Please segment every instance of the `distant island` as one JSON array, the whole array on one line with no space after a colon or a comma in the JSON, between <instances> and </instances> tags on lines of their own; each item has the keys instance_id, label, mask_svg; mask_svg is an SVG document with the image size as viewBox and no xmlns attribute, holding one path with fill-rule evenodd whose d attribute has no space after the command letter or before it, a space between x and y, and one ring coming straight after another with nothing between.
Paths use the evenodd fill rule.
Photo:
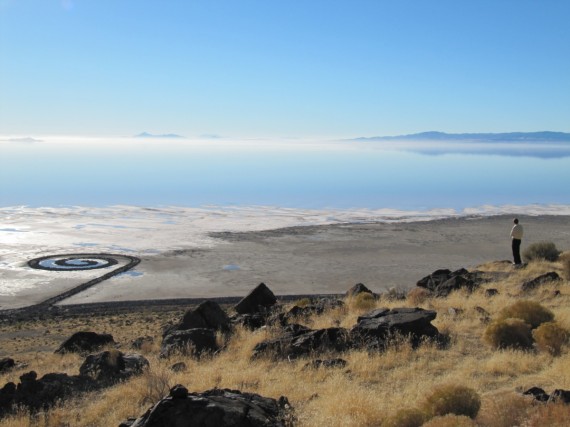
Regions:
<instances>
[{"instance_id":1,"label":"distant island","mask_svg":"<svg viewBox=\"0 0 570 427\"><path fill-rule=\"evenodd\" d=\"M42 142L42 140L37 139L30 137L24 137L20 138L11 138L4 140L10 142L23 143L27 143Z\"/></svg>"},{"instance_id":2,"label":"distant island","mask_svg":"<svg viewBox=\"0 0 570 427\"><path fill-rule=\"evenodd\" d=\"M180 135L174 134L152 134L147 132L143 132L134 136L136 138L183 138L185 137Z\"/></svg>"},{"instance_id":3,"label":"distant island","mask_svg":"<svg viewBox=\"0 0 570 427\"><path fill-rule=\"evenodd\" d=\"M570 142L570 133L546 131L536 132L487 133L447 133L436 131L430 131L421 133L393 136L360 137L352 139L354 141L445 141L498 142Z\"/></svg>"}]
</instances>

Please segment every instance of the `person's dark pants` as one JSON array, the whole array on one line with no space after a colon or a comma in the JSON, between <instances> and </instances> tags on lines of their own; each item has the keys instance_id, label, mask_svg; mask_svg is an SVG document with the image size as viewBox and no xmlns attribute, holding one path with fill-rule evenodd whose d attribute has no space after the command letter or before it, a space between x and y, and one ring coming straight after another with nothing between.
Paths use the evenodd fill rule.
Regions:
<instances>
[{"instance_id":1,"label":"person's dark pants","mask_svg":"<svg viewBox=\"0 0 570 427\"><path fill-rule=\"evenodd\" d=\"M520 251L521 241L520 239L514 239L513 237L512 242L512 250L514 262L516 264L520 264L522 263L520 255Z\"/></svg>"}]
</instances>

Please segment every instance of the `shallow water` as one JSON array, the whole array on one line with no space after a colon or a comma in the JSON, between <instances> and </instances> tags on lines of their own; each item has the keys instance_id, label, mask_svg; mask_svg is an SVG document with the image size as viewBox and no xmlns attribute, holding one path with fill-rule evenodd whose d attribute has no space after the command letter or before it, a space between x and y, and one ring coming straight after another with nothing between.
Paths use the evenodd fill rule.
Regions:
<instances>
[{"instance_id":1,"label":"shallow water","mask_svg":"<svg viewBox=\"0 0 570 427\"><path fill-rule=\"evenodd\" d=\"M432 144L389 144L382 142L257 141L214 141L60 138L51 137L32 144L0 142L2 160L0 206L26 205L31 206L106 206L118 204L144 206L276 206L284 208L349 208L423 210L438 208L461 209L486 205L570 204L570 192L566 190L570 177L570 147L535 144L472 144L464 143ZM93 223L76 226L122 227L126 225ZM165 215L163 221L168 225L176 219Z\"/></svg>"}]
</instances>

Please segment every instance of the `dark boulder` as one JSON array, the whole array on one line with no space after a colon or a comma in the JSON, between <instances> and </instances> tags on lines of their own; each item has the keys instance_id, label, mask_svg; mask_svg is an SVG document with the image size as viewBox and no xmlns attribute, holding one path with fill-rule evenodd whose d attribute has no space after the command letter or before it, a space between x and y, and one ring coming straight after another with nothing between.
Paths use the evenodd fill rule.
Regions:
<instances>
[{"instance_id":1,"label":"dark boulder","mask_svg":"<svg viewBox=\"0 0 570 427\"><path fill-rule=\"evenodd\" d=\"M365 285L361 283L358 283L353 286L345 293L345 297L349 298L357 295L361 293L367 293L371 295L374 295L372 291L365 286Z\"/></svg>"},{"instance_id":2,"label":"dark boulder","mask_svg":"<svg viewBox=\"0 0 570 427\"><path fill-rule=\"evenodd\" d=\"M103 386L108 386L127 379L133 376L141 374L149 365L148 360L139 354L124 354L117 350L111 350L87 356L80 368L80 375L89 376Z\"/></svg>"},{"instance_id":3,"label":"dark boulder","mask_svg":"<svg viewBox=\"0 0 570 427\"><path fill-rule=\"evenodd\" d=\"M263 311L265 308L270 307L276 304L277 300L272 291L263 283L261 283L255 288L235 306L236 312L240 314L249 314Z\"/></svg>"},{"instance_id":4,"label":"dark boulder","mask_svg":"<svg viewBox=\"0 0 570 427\"><path fill-rule=\"evenodd\" d=\"M56 353L62 354L67 352L84 353L92 352L106 345L116 344L111 334L100 334L93 332L87 332L83 331L75 333L69 338L61 344Z\"/></svg>"},{"instance_id":5,"label":"dark boulder","mask_svg":"<svg viewBox=\"0 0 570 427\"><path fill-rule=\"evenodd\" d=\"M443 283L451 277L451 270L447 269L439 269L419 280L416 284L416 286L422 287L433 291L441 284Z\"/></svg>"},{"instance_id":6,"label":"dark boulder","mask_svg":"<svg viewBox=\"0 0 570 427\"><path fill-rule=\"evenodd\" d=\"M527 292L545 284L561 280L560 276L555 272L548 272L524 283L521 285L521 289L523 292Z\"/></svg>"},{"instance_id":7,"label":"dark boulder","mask_svg":"<svg viewBox=\"0 0 570 427\"><path fill-rule=\"evenodd\" d=\"M35 371L31 371L20 376L20 384L8 383L0 390L0 415L4 415L9 413L16 407L24 407L33 412L47 409L58 402L67 398L76 397L81 393L98 389L98 385L92 378L85 376L71 376L61 373L49 373L38 379Z\"/></svg>"},{"instance_id":8,"label":"dark boulder","mask_svg":"<svg viewBox=\"0 0 570 427\"><path fill-rule=\"evenodd\" d=\"M298 325L294 328L289 327L285 329L285 334L277 338L261 342L254 347L254 357L267 354L277 357L291 359L316 353L345 351L351 347L350 334L345 328L329 328L313 330Z\"/></svg>"},{"instance_id":9,"label":"dark boulder","mask_svg":"<svg viewBox=\"0 0 570 427\"><path fill-rule=\"evenodd\" d=\"M174 364L169 368L174 372L183 372L187 370L187 366L186 363L182 362L178 362Z\"/></svg>"},{"instance_id":10,"label":"dark boulder","mask_svg":"<svg viewBox=\"0 0 570 427\"><path fill-rule=\"evenodd\" d=\"M282 306L277 305L267 308L263 308L263 310L255 313L243 314L236 314L230 318L233 325L240 325L250 330L253 330L261 328L265 326L284 326L288 324L289 319L287 319L286 313L281 312Z\"/></svg>"},{"instance_id":11,"label":"dark boulder","mask_svg":"<svg viewBox=\"0 0 570 427\"><path fill-rule=\"evenodd\" d=\"M568 390L559 389L555 389L551 395L550 396L550 401L558 402L567 404L570 403L570 391Z\"/></svg>"},{"instance_id":12,"label":"dark boulder","mask_svg":"<svg viewBox=\"0 0 570 427\"><path fill-rule=\"evenodd\" d=\"M229 318L219 304L213 301L205 301L199 305L196 309L187 311L184 316L181 323L181 330L200 328L205 328L224 331L229 331L231 324Z\"/></svg>"},{"instance_id":13,"label":"dark boulder","mask_svg":"<svg viewBox=\"0 0 570 427\"><path fill-rule=\"evenodd\" d=\"M357 322L359 322L362 320L379 318L384 316L390 312L390 309L386 308L378 308L366 313L362 315L357 318Z\"/></svg>"},{"instance_id":14,"label":"dark boulder","mask_svg":"<svg viewBox=\"0 0 570 427\"><path fill-rule=\"evenodd\" d=\"M487 281L483 276L483 273L476 271L470 272L463 268L453 271L446 269L440 269L435 271L429 275L419 280L416 285L431 290L436 297L445 297L454 290L465 289L472 291Z\"/></svg>"},{"instance_id":15,"label":"dark boulder","mask_svg":"<svg viewBox=\"0 0 570 427\"><path fill-rule=\"evenodd\" d=\"M219 348L216 342L215 330L203 328L197 328L195 329L173 331L164 337L161 347L160 357L168 357L175 352L180 352L198 357L205 352L216 352Z\"/></svg>"},{"instance_id":16,"label":"dark boulder","mask_svg":"<svg viewBox=\"0 0 570 427\"><path fill-rule=\"evenodd\" d=\"M546 402L548 401L550 397L542 388L536 387L531 387L531 388L523 392L523 395L527 395L531 396L536 400L542 402Z\"/></svg>"},{"instance_id":17,"label":"dark boulder","mask_svg":"<svg viewBox=\"0 0 570 427\"><path fill-rule=\"evenodd\" d=\"M10 358L4 358L0 360L0 373L5 372L11 369L15 366L15 362L14 359Z\"/></svg>"},{"instance_id":18,"label":"dark boulder","mask_svg":"<svg viewBox=\"0 0 570 427\"><path fill-rule=\"evenodd\" d=\"M495 296L499 294L498 290L494 288L490 288L485 290L485 296L487 297L491 297Z\"/></svg>"},{"instance_id":19,"label":"dark boulder","mask_svg":"<svg viewBox=\"0 0 570 427\"><path fill-rule=\"evenodd\" d=\"M531 396L536 400L540 402L552 402L570 404L570 391L561 389L555 389L549 396L542 388L538 387L531 387L531 388L523 392L523 395L527 395Z\"/></svg>"},{"instance_id":20,"label":"dark boulder","mask_svg":"<svg viewBox=\"0 0 570 427\"><path fill-rule=\"evenodd\" d=\"M179 385L171 389L170 395L164 398L151 408L141 417L128 426L135 427L162 427L166 426L187 427L272 427L285 426L287 421L291 417L289 404L286 398L282 397L278 400L261 396L257 394L225 389L214 389L199 393L189 393L185 387Z\"/></svg>"},{"instance_id":21,"label":"dark boulder","mask_svg":"<svg viewBox=\"0 0 570 427\"><path fill-rule=\"evenodd\" d=\"M427 338L440 340L443 339L436 327L430 323L436 316L436 312L419 308L395 308L390 310L384 309L380 309L374 310L360 317L358 323L352 328L351 333L355 341L372 342L381 342L388 338L397 335L409 337L414 345L419 344L422 340Z\"/></svg>"}]
</instances>

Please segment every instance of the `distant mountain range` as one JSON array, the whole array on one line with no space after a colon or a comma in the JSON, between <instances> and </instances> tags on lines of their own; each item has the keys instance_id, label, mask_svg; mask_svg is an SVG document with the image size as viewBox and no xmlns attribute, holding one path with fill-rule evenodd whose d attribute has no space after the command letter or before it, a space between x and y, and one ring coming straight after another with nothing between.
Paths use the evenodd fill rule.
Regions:
<instances>
[{"instance_id":1,"label":"distant mountain range","mask_svg":"<svg viewBox=\"0 0 570 427\"><path fill-rule=\"evenodd\" d=\"M180 135L174 134L151 134L147 132L143 132L134 136L136 138L183 138L185 137Z\"/></svg>"},{"instance_id":2,"label":"distant mountain range","mask_svg":"<svg viewBox=\"0 0 570 427\"><path fill-rule=\"evenodd\" d=\"M462 133L456 134L433 131L406 135L392 136L361 137L352 139L355 141L461 141L465 142L469 141L474 142L570 142L570 133L545 131L537 132L522 132L500 133Z\"/></svg>"}]
</instances>

